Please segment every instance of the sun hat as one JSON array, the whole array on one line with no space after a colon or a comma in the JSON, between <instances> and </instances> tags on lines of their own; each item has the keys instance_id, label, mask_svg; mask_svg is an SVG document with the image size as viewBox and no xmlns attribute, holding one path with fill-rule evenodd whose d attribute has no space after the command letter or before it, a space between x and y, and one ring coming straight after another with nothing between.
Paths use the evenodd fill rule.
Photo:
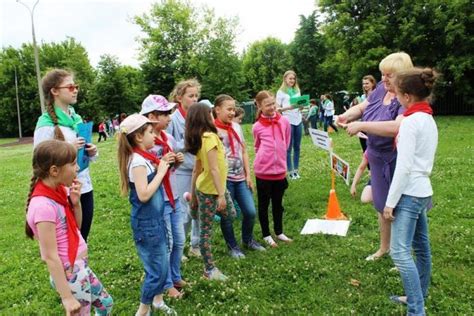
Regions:
<instances>
[{"instance_id":1,"label":"sun hat","mask_svg":"<svg viewBox=\"0 0 474 316\"><path fill-rule=\"evenodd\" d=\"M215 107L214 106L208 99L203 99L198 102L206 105L211 108Z\"/></svg>"},{"instance_id":2,"label":"sun hat","mask_svg":"<svg viewBox=\"0 0 474 316\"><path fill-rule=\"evenodd\" d=\"M136 113L133 114L128 116L121 122L120 127L120 132L125 134L128 135L132 133L144 125L148 123L157 123L155 122L150 120L146 117L140 114Z\"/></svg>"},{"instance_id":3,"label":"sun hat","mask_svg":"<svg viewBox=\"0 0 474 316\"><path fill-rule=\"evenodd\" d=\"M140 114L144 115L151 112L156 111L165 112L169 111L174 108L176 104L168 102L168 101L164 96L158 95L148 95L144 100L142 103Z\"/></svg>"}]
</instances>

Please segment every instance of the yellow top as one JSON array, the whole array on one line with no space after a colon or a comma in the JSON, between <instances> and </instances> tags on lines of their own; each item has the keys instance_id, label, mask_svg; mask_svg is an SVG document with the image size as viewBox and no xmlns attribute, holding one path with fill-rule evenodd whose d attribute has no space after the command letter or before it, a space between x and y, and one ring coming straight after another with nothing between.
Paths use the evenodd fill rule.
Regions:
<instances>
[{"instance_id":1,"label":"yellow top","mask_svg":"<svg viewBox=\"0 0 474 316\"><path fill-rule=\"evenodd\" d=\"M217 134L209 132L205 132L202 137L202 144L200 149L196 155L196 160L200 160L203 170L196 180L196 189L205 194L212 194L217 195L218 193L213 181L208 160L207 154L210 150L215 149L217 150L217 163L219 171L222 188L226 189L226 185L227 173L228 169L227 162L225 158L225 150L223 145Z\"/></svg>"}]
</instances>

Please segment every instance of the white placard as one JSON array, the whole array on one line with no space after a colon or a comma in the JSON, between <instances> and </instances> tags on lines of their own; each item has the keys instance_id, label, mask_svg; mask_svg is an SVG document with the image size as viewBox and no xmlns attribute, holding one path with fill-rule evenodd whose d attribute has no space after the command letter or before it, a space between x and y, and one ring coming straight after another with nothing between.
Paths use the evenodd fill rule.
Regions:
<instances>
[{"instance_id":1,"label":"white placard","mask_svg":"<svg viewBox=\"0 0 474 316\"><path fill-rule=\"evenodd\" d=\"M309 132L314 145L323 149L324 150L329 151L330 149L330 141L328 133L320 130L316 129L309 128Z\"/></svg>"},{"instance_id":2,"label":"white placard","mask_svg":"<svg viewBox=\"0 0 474 316\"><path fill-rule=\"evenodd\" d=\"M319 234L317 233L325 234L343 236L345 237L347 234L350 222L349 220L332 220L312 219L308 219L300 234L304 235L307 234Z\"/></svg>"}]
</instances>

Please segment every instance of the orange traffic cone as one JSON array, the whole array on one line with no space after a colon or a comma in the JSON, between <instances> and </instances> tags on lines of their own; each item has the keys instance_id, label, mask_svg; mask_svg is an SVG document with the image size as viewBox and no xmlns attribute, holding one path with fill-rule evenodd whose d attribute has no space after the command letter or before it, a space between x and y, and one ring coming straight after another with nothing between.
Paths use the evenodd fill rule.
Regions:
<instances>
[{"instance_id":1,"label":"orange traffic cone","mask_svg":"<svg viewBox=\"0 0 474 316\"><path fill-rule=\"evenodd\" d=\"M345 220L348 218L341 212L338 200L336 195L336 191L333 189L331 189L330 192L327 210L327 212L325 216L325 219L330 220Z\"/></svg>"},{"instance_id":2,"label":"orange traffic cone","mask_svg":"<svg viewBox=\"0 0 474 316\"><path fill-rule=\"evenodd\" d=\"M333 169L331 173L332 187L330 191L330 192L327 210L327 212L325 216L325 219L330 220L347 220L347 218L341 211L338 200L336 195L335 186L335 177Z\"/></svg>"}]
</instances>

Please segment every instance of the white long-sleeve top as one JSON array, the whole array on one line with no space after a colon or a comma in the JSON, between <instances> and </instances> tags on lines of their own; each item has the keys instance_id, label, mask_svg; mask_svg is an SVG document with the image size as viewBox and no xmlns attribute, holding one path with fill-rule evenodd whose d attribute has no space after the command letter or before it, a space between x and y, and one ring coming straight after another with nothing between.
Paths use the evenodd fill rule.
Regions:
<instances>
[{"instance_id":1,"label":"white long-sleeve top","mask_svg":"<svg viewBox=\"0 0 474 316\"><path fill-rule=\"evenodd\" d=\"M418 197L427 197L433 194L431 183L429 178L433 167L438 138L438 133L436 124L432 116L426 113L421 112L417 112L403 119L400 126L397 143L397 150L398 152L395 171L390 187L386 203L386 206L393 208L397 205L402 194Z\"/></svg>"},{"instance_id":2,"label":"white long-sleeve top","mask_svg":"<svg viewBox=\"0 0 474 316\"><path fill-rule=\"evenodd\" d=\"M287 110L281 113L288 119L288 120L291 125L295 125L295 126L299 125L302 121L302 115L298 108ZM277 106L278 106L282 108L290 106L290 96L286 93L280 90L279 89L276 96L276 100ZM298 93L294 96L300 96L300 93Z\"/></svg>"}]
</instances>

